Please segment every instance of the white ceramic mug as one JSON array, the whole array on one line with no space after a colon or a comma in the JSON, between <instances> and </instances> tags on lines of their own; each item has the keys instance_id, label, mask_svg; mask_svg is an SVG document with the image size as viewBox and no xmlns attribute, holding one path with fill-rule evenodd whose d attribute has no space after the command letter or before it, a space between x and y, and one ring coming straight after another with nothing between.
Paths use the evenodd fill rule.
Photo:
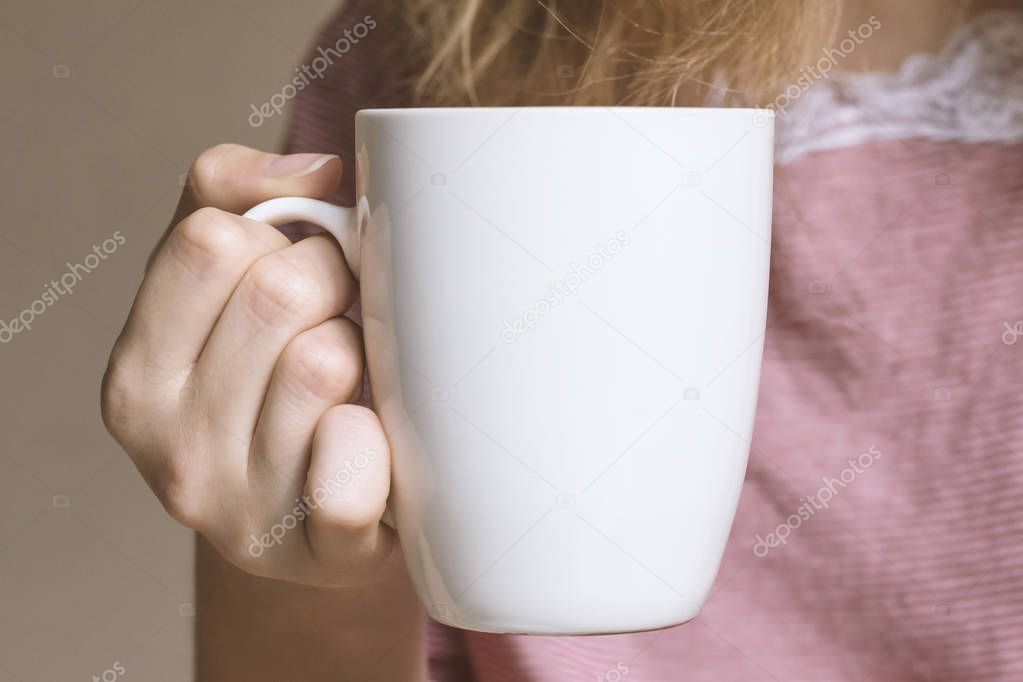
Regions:
<instances>
[{"instance_id":1,"label":"white ceramic mug","mask_svg":"<svg viewBox=\"0 0 1023 682\"><path fill-rule=\"evenodd\" d=\"M445 624L481 631L550 634L614 633L667 627L691 619L706 599L721 559L744 477L756 403L766 314L772 201L773 116L751 109L593 108L368 109L356 115L357 207L341 208L308 199L288 198L265 202L246 215L266 222L311 221L335 234L359 279L370 385L393 452L391 510L413 581L431 616Z\"/></svg>"}]
</instances>

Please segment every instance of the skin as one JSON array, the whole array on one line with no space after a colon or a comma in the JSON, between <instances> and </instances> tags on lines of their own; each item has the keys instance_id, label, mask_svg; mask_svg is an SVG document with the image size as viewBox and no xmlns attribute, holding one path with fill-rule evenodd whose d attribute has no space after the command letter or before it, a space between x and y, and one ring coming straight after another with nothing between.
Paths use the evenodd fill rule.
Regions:
<instances>
[{"instance_id":1,"label":"skin","mask_svg":"<svg viewBox=\"0 0 1023 682\"><path fill-rule=\"evenodd\" d=\"M203 153L193 165L176 222L152 259L126 324L112 352L102 391L102 418L172 517L201 534L198 553L200 603L197 680L254 680L252 665L274 679L340 679L397 680L425 680L421 609L408 580L393 530L380 522L389 489L391 455L379 421L373 411L351 403L359 397L364 363L360 328L341 316L357 299L357 284L334 240L322 235L293 243L273 227L237 215L263 200L280 196L328 197L340 182L342 169L337 156L307 155L277 156L234 145L222 145ZM295 515L295 499L304 494L316 502L306 520L264 547L252 541ZM321 478L345 483L322 501L316 497ZM238 634L235 641L225 641L214 633Z\"/></svg>"},{"instance_id":2,"label":"skin","mask_svg":"<svg viewBox=\"0 0 1023 682\"><path fill-rule=\"evenodd\" d=\"M193 165L175 220L151 262L125 327L111 355L101 397L104 422L172 516L197 532L198 617L196 679L200 682L270 679L398 681L425 681L424 615L410 584L393 531L380 521L389 489L391 453L374 412L352 404L358 398L364 363L359 327L340 316L357 300L357 284L335 242L318 235L294 244L271 227L238 216L259 202L278 196L329 197L343 172L338 157L314 155L277 156L234 145L221 145L202 154ZM960 0L862 0L844 3L841 26L855 26L876 14L884 26L840 66L850 70L893 70L911 53L937 51L959 21L998 2L964 3ZM315 493L317 479L334 477L368 447L377 455L301 524L254 557L251 538L267 532L294 510L296 496Z\"/></svg>"}]
</instances>

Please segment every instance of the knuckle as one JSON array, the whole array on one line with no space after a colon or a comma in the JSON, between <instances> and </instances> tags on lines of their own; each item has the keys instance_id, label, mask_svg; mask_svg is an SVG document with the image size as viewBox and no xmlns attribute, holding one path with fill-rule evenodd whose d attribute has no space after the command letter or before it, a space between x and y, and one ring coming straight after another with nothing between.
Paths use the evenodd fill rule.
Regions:
<instances>
[{"instance_id":1,"label":"knuckle","mask_svg":"<svg viewBox=\"0 0 1023 682\"><path fill-rule=\"evenodd\" d=\"M219 209L204 206L179 223L173 243L184 261L206 267L211 266L235 256L245 247L248 237L245 230L235 216Z\"/></svg>"},{"instance_id":2,"label":"knuckle","mask_svg":"<svg viewBox=\"0 0 1023 682\"><path fill-rule=\"evenodd\" d=\"M218 166L224 158L238 149L239 145L228 143L222 143L203 151L193 162L188 172L189 179L199 196L203 196L209 194L217 182L217 172Z\"/></svg>"},{"instance_id":3,"label":"knuckle","mask_svg":"<svg viewBox=\"0 0 1023 682\"><path fill-rule=\"evenodd\" d=\"M353 392L361 383L361 363L355 351L345 345L343 340L334 335L330 335L317 330L300 335L292 340L285 352L284 366L295 382L305 390L325 399L345 397Z\"/></svg>"},{"instance_id":4,"label":"knuckle","mask_svg":"<svg viewBox=\"0 0 1023 682\"><path fill-rule=\"evenodd\" d=\"M132 399L130 385L125 376L125 371L112 361L107 367L100 390L99 403L99 411L105 427L109 434L119 439L123 433L123 429L131 410Z\"/></svg>"},{"instance_id":5,"label":"knuckle","mask_svg":"<svg viewBox=\"0 0 1023 682\"><path fill-rule=\"evenodd\" d=\"M225 558L237 567L249 574L271 577L268 571L268 553L272 547L265 537L260 542L260 534L266 534L261 529L238 525L227 530L226 539L218 549Z\"/></svg>"},{"instance_id":6,"label":"knuckle","mask_svg":"<svg viewBox=\"0 0 1023 682\"><path fill-rule=\"evenodd\" d=\"M244 303L255 317L265 324L292 325L318 321L329 315L328 305L315 289L308 286L308 278L277 255L272 255L259 260L247 271L240 288Z\"/></svg>"},{"instance_id":7,"label":"knuckle","mask_svg":"<svg viewBox=\"0 0 1023 682\"><path fill-rule=\"evenodd\" d=\"M131 380L123 364L112 357L103 378L101 388L101 415L103 423L108 432L117 440L123 444L128 435L128 427L137 403L137 392L135 388L135 382Z\"/></svg>"},{"instance_id":8,"label":"knuckle","mask_svg":"<svg viewBox=\"0 0 1023 682\"><path fill-rule=\"evenodd\" d=\"M351 404L343 404L334 406L327 410L320 419L319 428L326 429L333 432L346 433L358 437L357 442L365 442L366 447L378 447L383 436L377 415L370 409L359 405Z\"/></svg>"},{"instance_id":9,"label":"knuckle","mask_svg":"<svg viewBox=\"0 0 1023 682\"><path fill-rule=\"evenodd\" d=\"M174 455L164 461L151 485L157 497L169 515L183 525L194 530L202 530L203 514L203 503L201 490L194 471L185 457Z\"/></svg>"}]
</instances>

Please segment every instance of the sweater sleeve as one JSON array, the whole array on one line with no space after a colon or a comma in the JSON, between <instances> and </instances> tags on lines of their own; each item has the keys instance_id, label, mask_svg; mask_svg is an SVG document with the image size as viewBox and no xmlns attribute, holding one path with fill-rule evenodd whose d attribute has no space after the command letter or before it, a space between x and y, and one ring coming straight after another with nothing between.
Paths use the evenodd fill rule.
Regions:
<instances>
[{"instance_id":1,"label":"sweater sleeve","mask_svg":"<svg viewBox=\"0 0 1023 682\"><path fill-rule=\"evenodd\" d=\"M290 153L303 152L335 153L341 157L345 169L342 184L331 200L341 205L353 205L355 201L354 115L359 109L402 105L409 102L384 76L401 71L383 64L382 54L385 41L400 38L394 34L399 22L379 15L380 4L362 0L350 0L328 22L303 62L313 74L322 73L322 77L309 78L308 83L296 96L284 148ZM463 632L429 621L428 626L429 666L431 682L474 682ZM370 28L364 37L358 39L355 27L360 24ZM348 313L358 322L360 316L357 308Z\"/></svg>"}]
</instances>

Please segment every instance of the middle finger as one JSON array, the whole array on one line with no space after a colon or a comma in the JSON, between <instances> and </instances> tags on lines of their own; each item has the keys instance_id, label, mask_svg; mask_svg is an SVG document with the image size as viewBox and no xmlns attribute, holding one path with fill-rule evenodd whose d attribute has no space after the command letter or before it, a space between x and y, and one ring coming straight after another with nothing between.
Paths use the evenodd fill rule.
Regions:
<instances>
[{"instance_id":1,"label":"middle finger","mask_svg":"<svg viewBox=\"0 0 1023 682\"><path fill-rule=\"evenodd\" d=\"M250 440L277 360L284 348L294 337L347 310L354 302L357 295L357 285L336 242L327 236L319 235L308 238L258 260L244 276L225 307L193 372L193 380L202 408L220 425L245 442Z\"/></svg>"},{"instance_id":2,"label":"middle finger","mask_svg":"<svg viewBox=\"0 0 1023 682\"><path fill-rule=\"evenodd\" d=\"M363 348L360 328L348 318L334 318L294 338L286 347L276 365L255 431L248 469L249 486L263 506L276 511L279 507L291 505L293 496L300 494L305 483L314 433L321 416L336 405L353 401L361 390L363 370Z\"/></svg>"}]
</instances>

